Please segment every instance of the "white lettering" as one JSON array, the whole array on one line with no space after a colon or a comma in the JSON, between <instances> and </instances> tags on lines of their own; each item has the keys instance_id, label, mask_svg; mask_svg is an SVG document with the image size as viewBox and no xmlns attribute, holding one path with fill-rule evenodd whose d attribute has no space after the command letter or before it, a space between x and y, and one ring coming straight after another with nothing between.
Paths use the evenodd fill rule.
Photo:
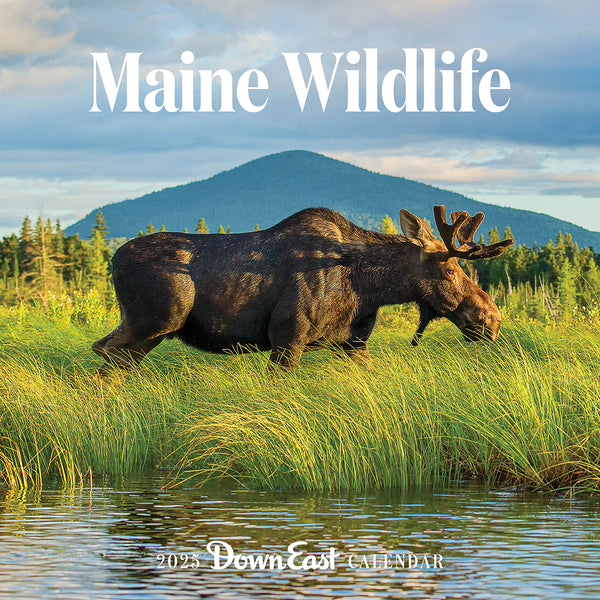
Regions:
<instances>
[{"instance_id":1,"label":"white lettering","mask_svg":"<svg viewBox=\"0 0 600 600\"><path fill-rule=\"evenodd\" d=\"M508 107L510 100L510 96L503 105L496 105L492 99L492 90L511 90L511 85L508 75L502 70L493 69L485 73L480 80L479 89L479 97L483 107L490 112L494 112L495 113L504 111ZM492 86L491 82L494 74L498 75L499 84L496 86Z\"/></svg>"},{"instance_id":2,"label":"white lettering","mask_svg":"<svg viewBox=\"0 0 600 600\"><path fill-rule=\"evenodd\" d=\"M148 85L155 86L161 83L160 79L162 78L163 86L148 93L144 100L144 107L150 112L158 112L163 109L169 112L176 112L179 110L175 103L175 77L172 72L164 69L154 69L147 74L146 81ZM157 103L157 96L162 93L162 103Z\"/></svg>"},{"instance_id":3,"label":"white lettering","mask_svg":"<svg viewBox=\"0 0 600 600\"><path fill-rule=\"evenodd\" d=\"M139 62L142 52L134 53L130 52L126 53L121 69L118 81L116 81L108 57L108 53L104 52L96 53L92 51L93 65L93 104L89 112L102 112L97 103L97 93L98 89L97 80L97 74L99 74L109 105L111 112L113 112L116 100L124 75L126 80L126 104L124 112L141 112L142 110L139 105Z\"/></svg>"},{"instance_id":4,"label":"white lettering","mask_svg":"<svg viewBox=\"0 0 600 600\"><path fill-rule=\"evenodd\" d=\"M307 52L305 54L308 59L310 68L310 76L306 82L299 60L299 53L289 53L285 52L283 53L301 111L303 112L311 85L314 82L323 112L325 111L330 95L333 82L343 53L334 51L335 63L334 67L328 82L327 80L322 62L322 52Z\"/></svg>"},{"instance_id":5,"label":"white lettering","mask_svg":"<svg viewBox=\"0 0 600 600\"><path fill-rule=\"evenodd\" d=\"M227 542L219 540L209 541L207 545L207 551L213 555L214 560L211 569L216 570L221 570L226 568L233 562L234 556L233 549ZM221 561L221 549L225 550L227 554L224 565Z\"/></svg>"},{"instance_id":6,"label":"white lettering","mask_svg":"<svg viewBox=\"0 0 600 600\"><path fill-rule=\"evenodd\" d=\"M245 111L254 113L262 111L268 103L268 97L263 103L259 105L254 104L250 98L250 90L268 90L268 82L266 76L261 70L252 69L243 73L238 80L237 89L237 97L241 107ZM250 79L254 74L256 81L256 85L250 85Z\"/></svg>"}]
</instances>

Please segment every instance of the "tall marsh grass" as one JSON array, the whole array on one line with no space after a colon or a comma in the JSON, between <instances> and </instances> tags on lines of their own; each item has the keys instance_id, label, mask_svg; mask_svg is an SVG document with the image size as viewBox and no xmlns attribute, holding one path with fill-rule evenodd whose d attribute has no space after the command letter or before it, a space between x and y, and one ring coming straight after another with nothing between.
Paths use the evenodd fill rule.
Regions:
<instances>
[{"instance_id":1,"label":"tall marsh grass","mask_svg":"<svg viewBox=\"0 0 600 600\"><path fill-rule=\"evenodd\" d=\"M271 374L266 368L266 354L215 356L194 351L174 341L161 344L137 371L100 380L92 375L100 360L90 352L90 344L116 324L117 314L83 296L43 314L35 309L0 309L0 473L7 487L39 486L52 478L72 487L163 466L167 485L225 477L259 488L323 489L417 487L477 477L495 485L524 484L539 488L600 490L600 396L597 366L600 362L600 333L595 325L546 326L527 322L506 322L499 342L467 345L450 323L438 323L429 330L416 350L409 345L415 319L405 313L387 313L372 338L373 368L364 369L324 351L305 354L297 371Z\"/></svg>"}]
</instances>

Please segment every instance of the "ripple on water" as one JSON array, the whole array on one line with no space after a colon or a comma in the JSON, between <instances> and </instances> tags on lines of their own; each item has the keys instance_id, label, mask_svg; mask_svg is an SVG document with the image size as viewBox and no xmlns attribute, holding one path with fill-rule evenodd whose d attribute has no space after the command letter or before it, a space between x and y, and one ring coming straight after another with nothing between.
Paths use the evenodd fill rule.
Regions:
<instances>
[{"instance_id":1,"label":"ripple on water","mask_svg":"<svg viewBox=\"0 0 600 600\"><path fill-rule=\"evenodd\" d=\"M189 598L389 598L586 598L600 600L600 506L596 500L587 498L571 500L503 492L490 492L470 486L432 493L329 496L314 494L271 493L229 488L160 491L152 479L131 483L131 490L102 488L69 494L60 490L26 493L3 492L0 501L0 596L8 598L120 599ZM306 552L319 554L333 547L340 555L335 570L321 571L211 569L212 557L205 547L210 540L225 540L239 553L286 554L289 543L306 541ZM443 569L402 569L383 564L383 555L409 554L422 555L443 554ZM198 565L173 568L159 568L158 554L198 556ZM349 568L349 555L376 557L366 568Z\"/></svg>"}]
</instances>

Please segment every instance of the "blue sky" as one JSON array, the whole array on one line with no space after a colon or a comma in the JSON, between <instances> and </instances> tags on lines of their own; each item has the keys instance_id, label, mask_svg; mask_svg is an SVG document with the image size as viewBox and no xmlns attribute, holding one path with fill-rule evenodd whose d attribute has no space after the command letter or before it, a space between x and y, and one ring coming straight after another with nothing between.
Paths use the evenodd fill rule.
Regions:
<instances>
[{"instance_id":1,"label":"blue sky","mask_svg":"<svg viewBox=\"0 0 600 600\"><path fill-rule=\"evenodd\" d=\"M476 0L360 1L249 2L237 0L101 1L0 0L0 234L17 229L25 214L59 218L66 226L99 205L132 197L170 185L201 179L261 155L291 149L313 150L384 173L403 176L459 192L482 201L545 212L595 230L600 230L600 4L594 0L529 2ZM309 101L303 113L299 111L281 52L342 52L378 48L381 73L404 66L402 48L434 48L459 54L472 47L483 47L489 54L485 67L506 70L512 82L510 106L502 113L431 114L409 113L345 114L345 90L336 88L325 114L316 101ZM181 69L180 55L185 49L195 52L195 69L263 70L269 78L269 103L262 113L204 114L92 113L92 52L106 52L119 66L126 52L142 52L143 68Z\"/></svg>"}]
</instances>

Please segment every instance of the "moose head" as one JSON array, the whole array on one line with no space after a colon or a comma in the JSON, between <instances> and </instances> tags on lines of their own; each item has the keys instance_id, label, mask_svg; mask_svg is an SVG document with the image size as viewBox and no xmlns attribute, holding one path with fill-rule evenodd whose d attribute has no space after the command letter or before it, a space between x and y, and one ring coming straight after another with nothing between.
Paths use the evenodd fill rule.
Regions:
<instances>
[{"instance_id":1,"label":"moose head","mask_svg":"<svg viewBox=\"0 0 600 600\"><path fill-rule=\"evenodd\" d=\"M437 318L447 318L459 328L468 341L487 339L493 341L498 337L501 321L500 312L493 300L469 278L459 265L458 259L473 260L496 257L514 242L512 238L488 245L474 243L474 234L485 217L481 211L472 217L465 211L451 213L452 223L447 223L445 206L434 206L434 214L437 228L442 241L437 240L426 222L404 209L400 210L400 222L403 233L408 240L421 248L416 278L419 286L419 297L420 321L411 343L416 346L428 323Z\"/></svg>"}]
</instances>

